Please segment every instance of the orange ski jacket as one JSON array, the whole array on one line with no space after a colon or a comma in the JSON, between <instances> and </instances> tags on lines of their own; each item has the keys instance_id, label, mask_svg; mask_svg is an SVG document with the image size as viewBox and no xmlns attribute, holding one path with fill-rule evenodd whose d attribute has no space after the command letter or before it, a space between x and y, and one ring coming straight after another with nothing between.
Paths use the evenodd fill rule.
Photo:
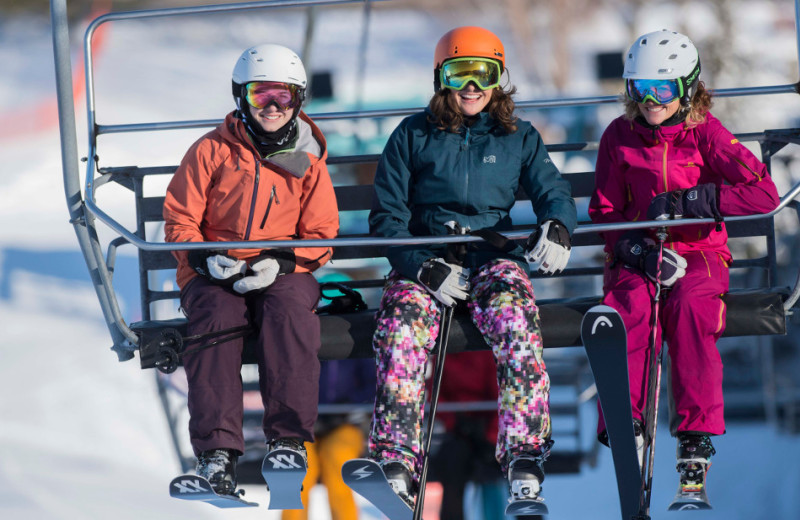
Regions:
<instances>
[{"instance_id":1,"label":"orange ski jacket","mask_svg":"<svg viewBox=\"0 0 800 520\"><path fill-rule=\"evenodd\" d=\"M323 133L302 110L298 117L298 137L295 147L262 158L249 137L241 120L232 113L228 114L223 123L194 143L187 152L168 186L163 211L165 222L165 241L170 242L218 242L334 238L339 230L338 209L332 184L326 165L327 149ZM312 272L330 259L333 248L294 247L296 261L295 272ZM178 259L177 282L181 288L197 274L188 264L187 251L174 251L174 256ZM263 248L227 250L229 254L243 260L257 256ZM227 251L223 242L218 249Z\"/></svg>"}]
</instances>

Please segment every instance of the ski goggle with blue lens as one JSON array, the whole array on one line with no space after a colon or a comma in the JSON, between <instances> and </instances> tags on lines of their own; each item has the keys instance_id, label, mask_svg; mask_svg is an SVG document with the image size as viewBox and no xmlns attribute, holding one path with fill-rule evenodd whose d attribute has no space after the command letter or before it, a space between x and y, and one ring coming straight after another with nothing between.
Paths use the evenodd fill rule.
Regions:
<instances>
[{"instance_id":1,"label":"ski goggle with blue lens","mask_svg":"<svg viewBox=\"0 0 800 520\"><path fill-rule=\"evenodd\" d=\"M678 79L662 80L628 79L626 82L626 88L628 97L638 103L645 103L648 99L657 104L667 104L682 96L683 92L682 84Z\"/></svg>"},{"instance_id":2,"label":"ski goggle with blue lens","mask_svg":"<svg viewBox=\"0 0 800 520\"><path fill-rule=\"evenodd\" d=\"M273 103L280 110L285 110L297 108L302 102L302 96L301 89L296 85L277 82L264 82L254 81L246 84L245 88L246 92L245 96L248 103L256 108L262 109Z\"/></svg>"},{"instance_id":3,"label":"ski goggle with blue lens","mask_svg":"<svg viewBox=\"0 0 800 520\"><path fill-rule=\"evenodd\" d=\"M499 85L501 74L500 64L496 60L480 58L467 57L452 59L447 61L440 67L440 82L442 86L454 90L461 90L465 88L470 81L475 83L478 88L482 90L486 90L494 88Z\"/></svg>"}]
</instances>

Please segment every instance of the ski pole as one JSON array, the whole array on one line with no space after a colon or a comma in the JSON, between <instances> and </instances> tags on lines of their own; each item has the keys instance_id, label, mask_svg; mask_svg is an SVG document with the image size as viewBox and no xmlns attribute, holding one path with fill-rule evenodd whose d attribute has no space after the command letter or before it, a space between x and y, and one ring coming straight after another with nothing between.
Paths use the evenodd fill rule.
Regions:
<instances>
[{"instance_id":1,"label":"ski pole","mask_svg":"<svg viewBox=\"0 0 800 520\"><path fill-rule=\"evenodd\" d=\"M429 459L429 455L434 425L434 421L436 412L443 373L450 326L453 313L453 307L445 307L442 313L439 330L437 355L434 373L434 379L432 387L428 423L426 431L425 447L423 454L423 460L420 477L418 497L415 504L413 520L421 520L424 502Z\"/></svg>"},{"instance_id":2,"label":"ski pole","mask_svg":"<svg viewBox=\"0 0 800 520\"><path fill-rule=\"evenodd\" d=\"M655 234L658 241L658 254L654 295L651 322L650 351L650 363L648 377L648 394L646 410L646 431L649 442L649 447L646 459L642 461L642 488L639 518L649 518L649 510L652 491L652 483L656 436L662 360L663 356L663 347L656 352L657 346L660 301L662 288L661 279L661 274L663 258L663 245L666 239L666 227L659 227Z\"/></svg>"},{"instance_id":3,"label":"ski pole","mask_svg":"<svg viewBox=\"0 0 800 520\"><path fill-rule=\"evenodd\" d=\"M421 520L424 503L430 449L434 426L435 417L443 374L445 358L453 312L453 307L445 306L441 314L439 332L437 339L437 356L434 368L434 378L431 391L430 406L419 484L419 490L414 509L413 520ZM461 265L466 253L466 244L458 243L447 248L446 262ZM448 234L468 234L470 230L466 228L462 228L454 221L449 221L444 225L448 230Z\"/></svg>"}]
</instances>

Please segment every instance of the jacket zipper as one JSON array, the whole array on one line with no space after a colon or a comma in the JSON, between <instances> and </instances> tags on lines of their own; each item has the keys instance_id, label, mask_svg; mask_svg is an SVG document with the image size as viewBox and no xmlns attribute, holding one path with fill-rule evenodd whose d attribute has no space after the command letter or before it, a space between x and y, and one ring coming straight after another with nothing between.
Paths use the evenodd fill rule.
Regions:
<instances>
[{"instance_id":1,"label":"jacket zipper","mask_svg":"<svg viewBox=\"0 0 800 520\"><path fill-rule=\"evenodd\" d=\"M663 180L663 184L664 192L669 192L668 177L668 141L664 140L664 146L662 160ZM667 234L670 244L669 248L674 249L674 243L672 243L670 230L667 227Z\"/></svg>"},{"instance_id":2,"label":"jacket zipper","mask_svg":"<svg viewBox=\"0 0 800 520\"><path fill-rule=\"evenodd\" d=\"M667 172L668 168L667 169L668 162L667 158L668 156L668 142L664 140L664 146L662 160L663 185L664 192L669 192Z\"/></svg>"},{"instance_id":3,"label":"jacket zipper","mask_svg":"<svg viewBox=\"0 0 800 520\"><path fill-rule=\"evenodd\" d=\"M254 216L255 208L260 177L260 160L258 156L254 154L255 158L255 169L256 167L254 182L253 193L249 212L244 240L249 240L250 236L251 228Z\"/></svg>"},{"instance_id":4,"label":"jacket zipper","mask_svg":"<svg viewBox=\"0 0 800 520\"><path fill-rule=\"evenodd\" d=\"M463 208L466 209L467 204L468 200L469 180L469 172L470 168L469 155L469 148L470 128L466 126L466 131L464 141L462 145L462 149L466 151L468 155L467 160L467 170L465 176L464 185L464 189Z\"/></svg>"},{"instance_id":5,"label":"jacket zipper","mask_svg":"<svg viewBox=\"0 0 800 520\"><path fill-rule=\"evenodd\" d=\"M272 205L274 200L276 204L280 204L276 196L276 188L274 184L273 185L271 191L270 197L268 203L265 213L260 225L260 229L263 229L266 223Z\"/></svg>"},{"instance_id":6,"label":"jacket zipper","mask_svg":"<svg viewBox=\"0 0 800 520\"><path fill-rule=\"evenodd\" d=\"M751 173L757 178L759 183L764 177L758 173L751 168L740 159L727 152L723 152L736 162L743 168Z\"/></svg>"}]
</instances>

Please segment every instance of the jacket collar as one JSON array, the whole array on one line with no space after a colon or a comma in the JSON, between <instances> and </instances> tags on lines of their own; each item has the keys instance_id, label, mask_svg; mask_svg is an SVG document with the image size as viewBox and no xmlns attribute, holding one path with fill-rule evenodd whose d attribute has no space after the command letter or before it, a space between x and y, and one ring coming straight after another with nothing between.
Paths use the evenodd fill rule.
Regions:
<instances>
[{"instance_id":1,"label":"jacket collar","mask_svg":"<svg viewBox=\"0 0 800 520\"><path fill-rule=\"evenodd\" d=\"M321 131L305 113L301 111L298 116L298 139L293 149L274 154L262 160L275 164L296 177L302 178L310 166L327 158L327 146L326 141ZM234 111L227 115L224 121L218 128L222 138L237 147L243 147L251 151L255 157L260 157L255 145L251 141L243 122Z\"/></svg>"},{"instance_id":2,"label":"jacket collar","mask_svg":"<svg viewBox=\"0 0 800 520\"><path fill-rule=\"evenodd\" d=\"M685 121L670 126L652 125L647 124L641 117L637 117L634 121L630 122L632 131L640 135L645 139L652 142L667 141L672 141L685 132L687 127Z\"/></svg>"},{"instance_id":3,"label":"jacket collar","mask_svg":"<svg viewBox=\"0 0 800 520\"><path fill-rule=\"evenodd\" d=\"M490 131L495 127L499 126L499 122L495 119L487 112L481 112L477 117L473 124L469 127L471 132L476 133L486 133Z\"/></svg>"}]
</instances>

